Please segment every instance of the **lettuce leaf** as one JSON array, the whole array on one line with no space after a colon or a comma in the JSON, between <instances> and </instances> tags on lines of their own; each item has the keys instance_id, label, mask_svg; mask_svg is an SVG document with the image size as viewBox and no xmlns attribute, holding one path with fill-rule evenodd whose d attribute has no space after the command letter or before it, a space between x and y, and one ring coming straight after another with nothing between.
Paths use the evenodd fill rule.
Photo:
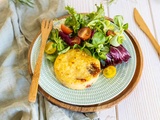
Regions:
<instances>
[{"instance_id":1,"label":"lettuce leaf","mask_svg":"<svg viewBox=\"0 0 160 120\"><path fill-rule=\"evenodd\" d=\"M107 55L107 58L105 62L106 62L106 66L110 65L114 65L121 64L123 62L128 62L128 61L131 57L128 51L121 45L117 47L111 46L110 47L110 51Z\"/></svg>"}]
</instances>

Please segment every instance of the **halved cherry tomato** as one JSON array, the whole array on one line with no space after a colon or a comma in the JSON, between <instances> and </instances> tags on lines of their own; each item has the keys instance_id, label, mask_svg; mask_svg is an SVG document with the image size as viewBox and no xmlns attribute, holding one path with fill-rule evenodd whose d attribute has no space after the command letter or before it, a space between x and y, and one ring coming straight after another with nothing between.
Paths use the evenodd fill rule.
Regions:
<instances>
[{"instance_id":1,"label":"halved cherry tomato","mask_svg":"<svg viewBox=\"0 0 160 120\"><path fill-rule=\"evenodd\" d=\"M110 30L108 30L106 34L108 37L109 35L114 36L115 35L114 31Z\"/></svg>"},{"instance_id":2,"label":"halved cherry tomato","mask_svg":"<svg viewBox=\"0 0 160 120\"><path fill-rule=\"evenodd\" d=\"M78 38L79 36L82 40L86 40L90 38L91 36L92 30L88 27L85 27L81 28L78 32Z\"/></svg>"},{"instance_id":3,"label":"halved cherry tomato","mask_svg":"<svg viewBox=\"0 0 160 120\"><path fill-rule=\"evenodd\" d=\"M111 65L111 66L106 67L103 71L103 75L107 78L113 78L116 74L116 67Z\"/></svg>"},{"instance_id":4,"label":"halved cherry tomato","mask_svg":"<svg viewBox=\"0 0 160 120\"><path fill-rule=\"evenodd\" d=\"M49 43L48 41L45 47L45 52L48 54L52 54L56 51L56 47L52 47L54 46L52 45L56 43L50 41Z\"/></svg>"},{"instance_id":5,"label":"halved cherry tomato","mask_svg":"<svg viewBox=\"0 0 160 120\"><path fill-rule=\"evenodd\" d=\"M76 44L80 44L81 43L81 39L79 37L75 36L76 37L71 38L71 43L72 45Z\"/></svg>"},{"instance_id":6,"label":"halved cherry tomato","mask_svg":"<svg viewBox=\"0 0 160 120\"><path fill-rule=\"evenodd\" d=\"M61 24L61 29L65 34L69 34L73 32L74 31L67 26L63 24Z\"/></svg>"}]
</instances>

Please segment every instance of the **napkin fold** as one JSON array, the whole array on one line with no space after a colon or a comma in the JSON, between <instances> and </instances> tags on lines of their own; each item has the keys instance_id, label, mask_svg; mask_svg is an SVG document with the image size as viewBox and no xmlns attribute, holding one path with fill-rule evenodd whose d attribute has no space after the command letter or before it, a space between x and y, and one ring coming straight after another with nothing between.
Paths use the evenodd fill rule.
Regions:
<instances>
[{"instance_id":1,"label":"napkin fold","mask_svg":"<svg viewBox=\"0 0 160 120\"><path fill-rule=\"evenodd\" d=\"M57 106L51 103L39 93L37 99L35 103L28 103L28 96L31 78L28 72L28 63L27 58L29 47L32 41L33 41L40 31L40 24L43 18L48 18L52 19L66 14L64 8L66 4L64 0L33 0L33 7L31 7L19 4L16 4L12 1L4 0L0 0L0 119L3 120L94 120L98 119L97 113L81 113L68 110Z\"/></svg>"}]
</instances>

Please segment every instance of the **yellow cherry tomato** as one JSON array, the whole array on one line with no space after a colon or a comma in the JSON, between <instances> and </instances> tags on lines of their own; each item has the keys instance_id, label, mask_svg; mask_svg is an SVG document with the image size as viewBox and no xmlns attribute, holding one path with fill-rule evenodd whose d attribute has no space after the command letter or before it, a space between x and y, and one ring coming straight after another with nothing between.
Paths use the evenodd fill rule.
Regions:
<instances>
[{"instance_id":1,"label":"yellow cherry tomato","mask_svg":"<svg viewBox=\"0 0 160 120\"><path fill-rule=\"evenodd\" d=\"M116 74L116 67L114 66L110 66L106 67L103 71L103 75L107 78L113 78Z\"/></svg>"},{"instance_id":2,"label":"yellow cherry tomato","mask_svg":"<svg viewBox=\"0 0 160 120\"><path fill-rule=\"evenodd\" d=\"M56 51L56 47L53 47L54 43L55 42L50 42L52 41L48 42L47 43L45 47L45 52L48 54L52 54Z\"/></svg>"}]
</instances>

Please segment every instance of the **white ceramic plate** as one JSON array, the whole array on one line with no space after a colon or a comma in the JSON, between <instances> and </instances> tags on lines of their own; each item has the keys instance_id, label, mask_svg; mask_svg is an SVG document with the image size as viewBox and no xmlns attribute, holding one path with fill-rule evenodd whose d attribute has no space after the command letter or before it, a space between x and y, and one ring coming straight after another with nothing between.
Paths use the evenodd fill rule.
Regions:
<instances>
[{"instance_id":1,"label":"white ceramic plate","mask_svg":"<svg viewBox=\"0 0 160 120\"><path fill-rule=\"evenodd\" d=\"M131 41L128 36L125 34L126 39L123 44L123 45L129 52L131 56L131 58L128 63L123 63L119 65L115 66L117 67L117 73L115 77L111 79L106 79L101 73L96 83L91 86L91 87L84 90L74 90L67 88L59 83L56 78L54 74L53 67L53 63L49 62L45 57L45 55L44 54L43 61L41 71L41 73L39 83L40 87L51 96L63 102L75 105L90 105L97 104L108 101L109 100L115 97L123 91L128 85L130 83L135 72L136 64L136 55L134 47ZM38 56L41 40L41 35L39 35L36 40L33 46L30 59L31 67L32 71L34 71L34 69ZM64 19L54 22L54 26L58 26Z\"/></svg>"}]
</instances>

